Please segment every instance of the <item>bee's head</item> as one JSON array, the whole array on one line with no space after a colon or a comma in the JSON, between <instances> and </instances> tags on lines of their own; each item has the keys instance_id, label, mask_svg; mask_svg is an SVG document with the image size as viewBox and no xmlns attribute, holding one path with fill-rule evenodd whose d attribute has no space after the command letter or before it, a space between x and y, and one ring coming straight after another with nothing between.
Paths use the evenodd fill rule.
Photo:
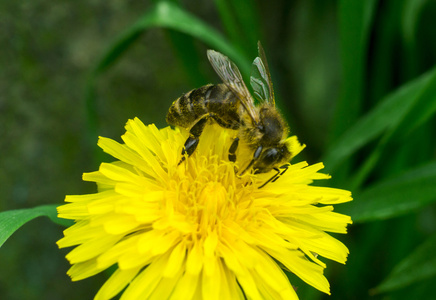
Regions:
<instances>
[{"instance_id":1,"label":"bee's head","mask_svg":"<svg viewBox=\"0 0 436 300\"><path fill-rule=\"evenodd\" d=\"M265 173L276 167L286 163L291 159L291 153L286 143L281 143L274 147L264 148L255 162L253 167L256 173Z\"/></svg>"}]
</instances>

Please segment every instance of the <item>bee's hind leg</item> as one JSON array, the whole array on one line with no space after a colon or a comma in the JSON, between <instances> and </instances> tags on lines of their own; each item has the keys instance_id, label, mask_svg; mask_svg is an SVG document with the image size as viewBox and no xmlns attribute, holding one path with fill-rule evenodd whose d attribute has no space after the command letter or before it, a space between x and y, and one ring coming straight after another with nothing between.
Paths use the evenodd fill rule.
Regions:
<instances>
[{"instance_id":1,"label":"bee's hind leg","mask_svg":"<svg viewBox=\"0 0 436 300\"><path fill-rule=\"evenodd\" d=\"M210 114L205 114L207 115L202 116L192 127L189 132L189 136L185 143L181 153L182 155L180 162L177 164L180 165L186 158L185 153L189 157L194 152L198 145L200 136L201 135L203 131L207 121L210 116Z\"/></svg>"}]
</instances>

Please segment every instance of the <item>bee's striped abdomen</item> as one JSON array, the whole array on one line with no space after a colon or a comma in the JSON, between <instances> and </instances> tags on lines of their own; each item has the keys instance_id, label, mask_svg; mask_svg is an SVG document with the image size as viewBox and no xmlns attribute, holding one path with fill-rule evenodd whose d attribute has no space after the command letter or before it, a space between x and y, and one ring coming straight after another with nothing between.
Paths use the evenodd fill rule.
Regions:
<instances>
[{"instance_id":1,"label":"bee's striped abdomen","mask_svg":"<svg viewBox=\"0 0 436 300\"><path fill-rule=\"evenodd\" d=\"M238 111L239 107L239 102L232 92L223 84L219 84L217 85L207 85L184 94L176 100L174 101L169 110L166 119L168 124L185 128L189 128L198 120L208 114L213 115L213 119L222 127L233 129L238 129L240 124Z\"/></svg>"},{"instance_id":2,"label":"bee's striped abdomen","mask_svg":"<svg viewBox=\"0 0 436 300\"><path fill-rule=\"evenodd\" d=\"M207 85L198 89L189 91L174 101L169 109L166 119L168 124L181 127L188 128L198 117L207 113L207 108L203 105L197 103L204 103L204 98L205 92L213 85Z\"/></svg>"}]
</instances>

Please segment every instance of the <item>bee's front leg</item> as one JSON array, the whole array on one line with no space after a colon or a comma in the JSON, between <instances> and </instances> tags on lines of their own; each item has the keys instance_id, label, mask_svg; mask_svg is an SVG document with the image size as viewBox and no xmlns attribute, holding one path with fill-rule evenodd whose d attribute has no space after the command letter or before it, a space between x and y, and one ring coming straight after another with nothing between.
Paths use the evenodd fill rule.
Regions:
<instances>
[{"instance_id":1,"label":"bee's front leg","mask_svg":"<svg viewBox=\"0 0 436 300\"><path fill-rule=\"evenodd\" d=\"M274 182L287 171L290 165L289 163L285 164L281 166L280 165L280 169L284 170L280 172L280 175L279 173L276 177L275 175L275 178L271 181Z\"/></svg>"},{"instance_id":2,"label":"bee's front leg","mask_svg":"<svg viewBox=\"0 0 436 300\"><path fill-rule=\"evenodd\" d=\"M289 164L285 164L285 165L280 166L280 169L276 168L272 168L278 173L275 174L264 183L260 186L259 185L259 189L263 187L269 183L271 182L275 182L278 179L288 170L289 166ZM283 170L280 170L281 169Z\"/></svg>"}]
</instances>

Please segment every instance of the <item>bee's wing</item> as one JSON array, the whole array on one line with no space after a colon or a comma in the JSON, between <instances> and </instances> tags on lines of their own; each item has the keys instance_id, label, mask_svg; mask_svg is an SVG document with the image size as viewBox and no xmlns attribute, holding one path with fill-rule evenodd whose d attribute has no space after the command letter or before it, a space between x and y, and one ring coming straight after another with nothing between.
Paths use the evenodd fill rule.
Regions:
<instances>
[{"instance_id":1,"label":"bee's wing","mask_svg":"<svg viewBox=\"0 0 436 300\"><path fill-rule=\"evenodd\" d=\"M252 66L252 70L250 80L251 85L254 91L254 95L261 103L265 102L273 106L275 105L273 86L265 54L260 42L258 42L258 46L259 56L253 62Z\"/></svg>"},{"instance_id":2,"label":"bee's wing","mask_svg":"<svg viewBox=\"0 0 436 300\"><path fill-rule=\"evenodd\" d=\"M229 58L218 52L213 50L208 50L207 53L208 58L212 66L216 72L230 90L236 95L255 124L259 122L258 114L256 112L253 98L252 97L244 82L241 74L238 68Z\"/></svg>"}]
</instances>

